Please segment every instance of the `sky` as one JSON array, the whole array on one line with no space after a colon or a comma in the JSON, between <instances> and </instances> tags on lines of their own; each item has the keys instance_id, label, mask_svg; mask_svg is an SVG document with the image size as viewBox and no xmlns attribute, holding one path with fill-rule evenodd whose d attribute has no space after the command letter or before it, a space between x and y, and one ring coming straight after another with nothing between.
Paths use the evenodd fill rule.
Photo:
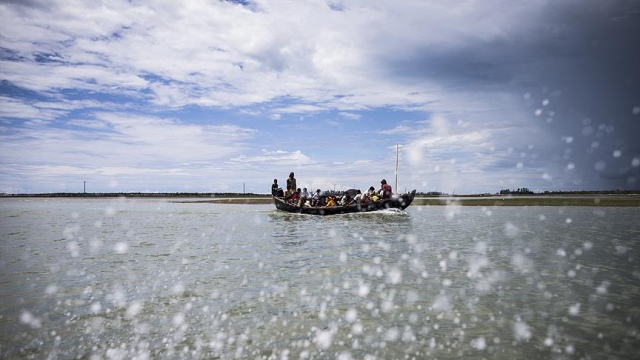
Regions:
<instances>
[{"instance_id":1,"label":"sky","mask_svg":"<svg viewBox=\"0 0 640 360\"><path fill-rule=\"evenodd\" d=\"M147 1L0 0L0 193L83 192L131 192L238 192L269 193L274 177L282 184L293 170L299 186L314 189L378 188L383 177L399 192L413 189L454 194L496 193L503 189L527 188L534 191L640 189L640 2L632 0L445 1L325 0L169 0Z\"/></svg>"}]
</instances>

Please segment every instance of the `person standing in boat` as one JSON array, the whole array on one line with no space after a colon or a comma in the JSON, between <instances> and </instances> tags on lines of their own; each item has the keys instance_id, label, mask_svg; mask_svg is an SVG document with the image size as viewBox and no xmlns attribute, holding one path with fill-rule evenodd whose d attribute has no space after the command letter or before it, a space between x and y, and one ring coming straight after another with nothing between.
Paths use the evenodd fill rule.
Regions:
<instances>
[{"instance_id":1,"label":"person standing in boat","mask_svg":"<svg viewBox=\"0 0 640 360\"><path fill-rule=\"evenodd\" d=\"M289 176L287 179L287 193L290 195L296 192L297 187L296 180L294 176L294 172L290 172Z\"/></svg>"},{"instance_id":2,"label":"person standing in boat","mask_svg":"<svg viewBox=\"0 0 640 360\"><path fill-rule=\"evenodd\" d=\"M392 188L387 182L384 178L381 181L381 188L379 192L381 199L390 199L392 196Z\"/></svg>"}]
</instances>

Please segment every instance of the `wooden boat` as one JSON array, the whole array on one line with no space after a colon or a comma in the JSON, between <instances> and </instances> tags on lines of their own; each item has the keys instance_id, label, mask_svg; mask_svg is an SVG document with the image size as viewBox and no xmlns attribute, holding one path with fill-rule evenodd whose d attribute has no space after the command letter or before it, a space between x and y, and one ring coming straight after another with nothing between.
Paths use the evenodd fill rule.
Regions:
<instances>
[{"instance_id":1,"label":"wooden boat","mask_svg":"<svg viewBox=\"0 0 640 360\"><path fill-rule=\"evenodd\" d=\"M302 207L287 203L284 198L275 196L273 197L276 208L283 211L294 213L298 213L316 215L330 215L350 213L367 212L393 208L403 210L407 208L412 202L415 196L416 190L411 191L411 192L399 195L393 195L393 197L389 199L383 199L365 204L356 204L345 206L322 206L316 207L306 206Z\"/></svg>"}]
</instances>

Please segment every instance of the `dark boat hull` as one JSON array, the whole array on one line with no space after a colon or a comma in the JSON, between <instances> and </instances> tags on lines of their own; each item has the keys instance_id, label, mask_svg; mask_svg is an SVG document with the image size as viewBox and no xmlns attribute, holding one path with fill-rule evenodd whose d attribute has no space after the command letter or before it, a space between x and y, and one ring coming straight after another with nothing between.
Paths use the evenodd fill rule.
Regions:
<instances>
[{"instance_id":1,"label":"dark boat hull","mask_svg":"<svg viewBox=\"0 0 640 360\"><path fill-rule=\"evenodd\" d=\"M361 205L357 204L347 206L319 207L301 207L286 203L283 198L274 197L274 202L277 209L288 212L315 215L332 215L349 213L368 212L392 208L402 210L407 208L411 203L415 197L416 189L411 192L397 196L390 199L379 200L379 201Z\"/></svg>"}]
</instances>

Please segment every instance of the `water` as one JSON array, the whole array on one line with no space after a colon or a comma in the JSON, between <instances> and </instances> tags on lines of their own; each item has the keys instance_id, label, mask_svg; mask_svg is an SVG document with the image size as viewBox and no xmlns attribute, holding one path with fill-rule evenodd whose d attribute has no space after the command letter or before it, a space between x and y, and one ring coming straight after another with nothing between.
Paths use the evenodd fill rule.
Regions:
<instances>
[{"instance_id":1,"label":"water","mask_svg":"<svg viewBox=\"0 0 640 360\"><path fill-rule=\"evenodd\" d=\"M0 358L274 358L406 359L417 358L633 358L640 352L640 208L520 207L481 208L449 206L411 207L405 212L385 212L322 217L276 212L272 206L173 203L165 199L0 199Z\"/></svg>"}]
</instances>

